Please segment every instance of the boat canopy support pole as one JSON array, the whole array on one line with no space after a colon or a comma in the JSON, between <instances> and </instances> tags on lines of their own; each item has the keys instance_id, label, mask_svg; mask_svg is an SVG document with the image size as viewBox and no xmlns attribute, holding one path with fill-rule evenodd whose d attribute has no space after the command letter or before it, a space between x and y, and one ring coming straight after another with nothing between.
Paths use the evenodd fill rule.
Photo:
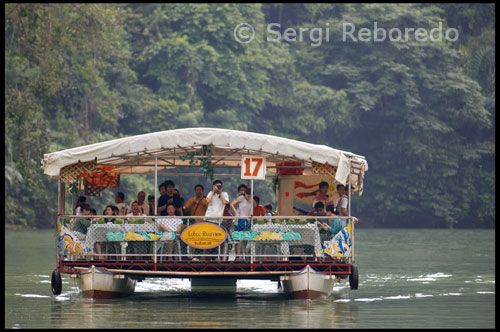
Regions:
<instances>
[{"instance_id":1,"label":"boat canopy support pole","mask_svg":"<svg viewBox=\"0 0 500 332\"><path fill-rule=\"evenodd\" d=\"M348 188L348 216L351 217L351 179L352 161L352 157L350 157L349 160L349 167ZM354 224L353 219L348 219L351 223L351 253L350 262L353 263L354 261Z\"/></svg>"},{"instance_id":2,"label":"boat canopy support pole","mask_svg":"<svg viewBox=\"0 0 500 332\"><path fill-rule=\"evenodd\" d=\"M157 183L158 183L157 179L158 175L158 168L157 157L155 157L155 178L154 191L155 195L154 196L154 211L155 215L157 215L157 211L158 193L158 187Z\"/></svg>"},{"instance_id":3,"label":"boat canopy support pole","mask_svg":"<svg viewBox=\"0 0 500 332\"><path fill-rule=\"evenodd\" d=\"M58 182L58 209L57 211L58 215L64 215L65 213L65 185L63 181L62 182L60 176Z\"/></svg>"},{"instance_id":4,"label":"boat canopy support pole","mask_svg":"<svg viewBox=\"0 0 500 332\"><path fill-rule=\"evenodd\" d=\"M251 184L250 182L251 190L250 208L250 228L252 228L253 224L253 202L254 192L253 187L254 181L255 180L251 179ZM250 261L252 265L254 261L254 256L252 255L251 254Z\"/></svg>"},{"instance_id":5,"label":"boat canopy support pole","mask_svg":"<svg viewBox=\"0 0 500 332\"><path fill-rule=\"evenodd\" d=\"M158 166L157 157L155 157L155 172L154 197L154 214L157 215L157 211L158 193L158 184L157 186L158 180ZM153 246L153 255L154 259L155 269L156 271L157 255L157 241L154 241Z\"/></svg>"}]
</instances>

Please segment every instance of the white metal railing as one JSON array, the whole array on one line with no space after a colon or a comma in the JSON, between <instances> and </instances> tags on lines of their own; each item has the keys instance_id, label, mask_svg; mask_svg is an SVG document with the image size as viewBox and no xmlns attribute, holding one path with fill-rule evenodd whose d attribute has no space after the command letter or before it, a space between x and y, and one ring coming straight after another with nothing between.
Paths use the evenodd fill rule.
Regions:
<instances>
[{"instance_id":1,"label":"white metal railing","mask_svg":"<svg viewBox=\"0 0 500 332\"><path fill-rule=\"evenodd\" d=\"M331 257L337 260L352 263L354 256L353 240L354 236L353 217L345 216L263 216L237 217L233 216L215 217L193 216L112 216L96 215L92 216L72 215L59 215L58 220L58 253L61 260L116 260L137 259L158 262L175 259L180 260L214 260L226 261L236 256L238 260L250 262L272 260L312 259L316 260ZM161 219L182 219L184 224L182 230L192 225L199 219L218 225L227 233L227 238L219 245L211 249L196 249L184 243L176 233L174 240L166 240L171 235L159 230L157 220ZM325 246L325 242L332 242L332 233L320 232L316 221L333 223L333 219L345 220L346 224L336 236L339 243L333 243L329 248ZM248 219L248 228L240 229L237 221L241 219ZM334 249L340 250L335 257ZM121 218L122 223L115 223ZM87 232L81 232L85 227ZM347 255L340 254L349 251Z\"/></svg>"}]
</instances>

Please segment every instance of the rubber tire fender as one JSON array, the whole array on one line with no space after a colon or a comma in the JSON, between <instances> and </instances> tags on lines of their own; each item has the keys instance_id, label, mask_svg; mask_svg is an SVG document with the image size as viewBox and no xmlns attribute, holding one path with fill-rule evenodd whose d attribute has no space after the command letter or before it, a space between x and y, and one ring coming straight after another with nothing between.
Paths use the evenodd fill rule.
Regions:
<instances>
[{"instance_id":1,"label":"rubber tire fender","mask_svg":"<svg viewBox=\"0 0 500 332\"><path fill-rule=\"evenodd\" d=\"M62 281L60 273L59 273L56 268L52 273L51 282L51 286L53 294L57 296L57 295L61 294L62 288Z\"/></svg>"},{"instance_id":2,"label":"rubber tire fender","mask_svg":"<svg viewBox=\"0 0 500 332\"><path fill-rule=\"evenodd\" d=\"M352 290L358 289L359 279L358 269L356 264L351 264L351 272L349 276L349 282L351 291Z\"/></svg>"}]
</instances>

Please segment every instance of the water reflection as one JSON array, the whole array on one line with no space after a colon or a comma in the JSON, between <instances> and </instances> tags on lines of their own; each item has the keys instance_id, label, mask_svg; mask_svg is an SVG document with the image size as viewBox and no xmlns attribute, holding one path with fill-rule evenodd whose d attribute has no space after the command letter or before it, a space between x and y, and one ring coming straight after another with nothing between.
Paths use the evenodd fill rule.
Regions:
<instances>
[{"instance_id":1,"label":"water reflection","mask_svg":"<svg viewBox=\"0 0 500 332\"><path fill-rule=\"evenodd\" d=\"M132 296L120 299L85 299L72 290L62 294L51 302L51 310L50 325L56 328L159 328L239 328L243 327L256 328L356 328L357 313L351 310L352 304L335 302L343 296L334 294L329 298L321 300L287 300L277 289L277 283L264 281L238 282L237 292L216 294L212 291L202 292L190 292L189 286L182 282L167 283L163 280L146 280L141 283L140 291Z\"/></svg>"}]
</instances>

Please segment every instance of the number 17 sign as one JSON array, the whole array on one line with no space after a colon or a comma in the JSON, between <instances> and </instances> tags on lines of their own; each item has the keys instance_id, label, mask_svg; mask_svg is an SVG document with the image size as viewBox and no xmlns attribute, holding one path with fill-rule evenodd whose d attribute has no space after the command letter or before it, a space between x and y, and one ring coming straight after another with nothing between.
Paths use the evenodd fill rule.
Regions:
<instances>
[{"instance_id":1,"label":"number 17 sign","mask_svg":"<svg viewBox=\"0 0 500 332\"><path fill-rule=\"evenodd\" d=\"M266 160L264 157L248 156L242 156L241 169L241 179L265 179L266 169Z\"/></svg>"}]
</instances>

